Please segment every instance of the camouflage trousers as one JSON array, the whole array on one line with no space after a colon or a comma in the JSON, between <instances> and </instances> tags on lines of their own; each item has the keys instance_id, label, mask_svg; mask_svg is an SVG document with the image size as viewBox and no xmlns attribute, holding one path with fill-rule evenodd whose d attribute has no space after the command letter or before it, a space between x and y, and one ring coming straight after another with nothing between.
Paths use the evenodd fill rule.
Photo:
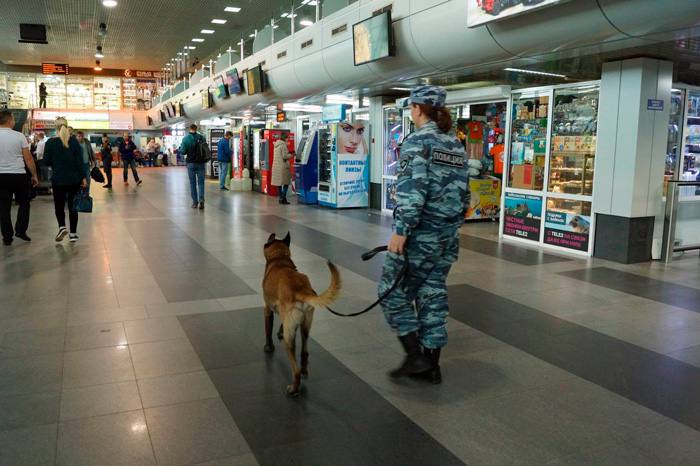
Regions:
<instances>
[{"instance_id":1,"label":"camouflage trousers","mask_svg":"<svg viewBox=\"0 0 700 466\"><path fill-rule=\"evenodd\" d=\"M409 262L408 275L398 287L381 303L385 318L393 330L401 336L414 332L418 333L421 343L425 348L434 349L441 348L447 344L446 319L448 315L448 298L446 286L446 279L452 265L457 258L459 247L457 238L440 241L436 238L410 237L406 249ZM379 296L383 296L392 286L404 267L405 256L389 253L386 257L379 286Z\"/></svg>"}]
</instances>

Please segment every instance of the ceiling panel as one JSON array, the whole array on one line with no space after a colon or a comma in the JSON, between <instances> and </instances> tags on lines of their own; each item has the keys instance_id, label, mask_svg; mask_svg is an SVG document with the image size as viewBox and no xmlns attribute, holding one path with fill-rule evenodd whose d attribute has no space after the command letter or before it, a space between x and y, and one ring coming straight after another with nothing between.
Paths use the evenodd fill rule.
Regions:
<instances>
[{"instance_id":1,"label":"ceiling panel","mask_svg":"<svg viewBox=\"0 0 700 466\"><path fill-rule=\"evenodd\" d=\"M253 30L291 7L292 0L119 0L118 6L110 9L103 6L101 0L2 0L2 13L0 17L0 61L13 64L34 65L49 61L66 63L74 67L93 67L95 62L94 53L98 44L103 45L102 66L108 68L159 69L187 44L198 47L192 54L202 60L222 47L237 43L242 35L247 37ZM19 23L32 23L47 24L48 45L19 44ZM98 25L102 22L107 23L108 35L102 39L97 36ZM243 9L238 13L223 12L226 6L235 6ZM213 17L229 20L225 25L210 24ZM214 35L199 35L200 29L215 29ZM195 44L189 41L196 36L205 38L205 42Z\"/></svg>"}]
</instances>

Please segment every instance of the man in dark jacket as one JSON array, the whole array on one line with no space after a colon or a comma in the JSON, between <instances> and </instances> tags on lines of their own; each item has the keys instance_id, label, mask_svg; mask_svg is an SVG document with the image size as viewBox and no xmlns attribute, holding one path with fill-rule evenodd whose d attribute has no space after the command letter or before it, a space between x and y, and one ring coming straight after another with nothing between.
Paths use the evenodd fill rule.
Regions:
<instances>
[{"instance_id":1,"label":"man in dark jacket","mask_svg":"<svg viewBox=\"0 0 700 466\"><path fill-rule=\"evenodd\" d=\"M39 103L39 107L42 108L46 108L47 90L45 84L42 82L39 87L39 99L40 97Z\"/></svg>"},{"instance_id":2,"label":"man in dark jacket","mask_svg":"<svg viewBox=\"0 0 700 466\"><path fill-rule=\"evenodd\" d=\"M204 180L207 160L203 160L198 150L205 141L204 137L197 132L197 125L193 124L189 128L189 133L183 139L180 149L181 152L186 155L186 162L190 184L190 188L192 201L192 208L204 209L205 187Z\"/></svg>"},{"instance_id":3,"label":"man in dark jacket","mask_svg":"<svg viewBox=\"0 0 700 466\"><path fill-rule=\"evenodd\" d=\"M224 137L218 142L217 149L217 156L219 167L219 179L220 189L228 191L229 190L226 186L226 178L230 171L233 153L230 141L234 134L230 131L227 131Z\"/></svg>"},{"instance_id":4,"label":"man in dark jacket","mask_svg":"<svg viewBox=\"0 0 700 466\"><path fill-rule=\"evenodd\" d=\"M131 166L132 174L138 186L143 182L138 176L137 165L134 152L138 149L128 133L124 133L123 141L119 145L119 150L123 163L123 175L124 183L128 186L128 170Z\"/></svg>"}]
</instances>

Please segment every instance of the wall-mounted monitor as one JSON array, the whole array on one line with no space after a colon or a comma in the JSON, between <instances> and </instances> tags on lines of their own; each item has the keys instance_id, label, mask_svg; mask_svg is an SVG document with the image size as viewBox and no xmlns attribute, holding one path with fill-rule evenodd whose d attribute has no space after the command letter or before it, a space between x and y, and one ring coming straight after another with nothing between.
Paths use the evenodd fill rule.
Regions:
<instances>
[{"instance_id":1,"label":"wall-mounted monitor","mask_svg":"<svg viewBox=\"0 0 700 466\"><path fill-rule=\"evenodd\" d=\"M239 77L237 69L233 68L225 73L226 75L226 82L228 89L229 95L236 95L241 93L242 89L241 78Z\"/></svg>"},{"instance_id":2,"label":"wall-mounted monitor","mask_svg":"<svg viewBox=\"0 0 700 466\"><path fill-rule=\"evenodd\" d=\"M259 65L246 71L246 77L247 95L253 95L264 92L264 76L262 68Z\"/></svg>"},{"instance_id":3,"label":"wall-mounted monitor","mask_svg":"<svg viewBox=\"0 0 700 466\"><path fill-rule=\"evenodd\" d=\"M230 97L229 90L223 75L218 75L213 79L216 85L217 97L220 99L225 99Z\"/></svg>"},{"instance_id":4,"label":"wall-mounted monitor","mask_svg":"<svg viewBox=\"0 0 700 466\"><path fill-rule=\"evenodd\" d=\"M391 12L387 11L362 21L353 25L353 36L354 64L357 66L385 58L393 55L394 48L392 31Z\"/></svg>"},{"instance_id":5,"label":"wall-mounted monitor","mask_svg":"<svg viewBox=\"0 0 700 466\"><path fill-rule=\"evenodd\" d=\"M184 103L180 102L178 104L178 116L183 117L187 116L186 115L184 107Z\"/></svg>"}]
</instances>

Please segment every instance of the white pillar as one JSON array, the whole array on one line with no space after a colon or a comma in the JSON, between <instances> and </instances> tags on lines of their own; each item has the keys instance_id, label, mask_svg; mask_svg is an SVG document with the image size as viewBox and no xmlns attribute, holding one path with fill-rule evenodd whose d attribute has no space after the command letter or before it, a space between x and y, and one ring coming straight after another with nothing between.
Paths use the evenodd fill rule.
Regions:
<instances>
[{"instance_id":1,"label":"white pillar","mask_svg":"<svg viewBox=\"0 0 700 466\"><path fill-rule=\"evenodd\" d=\"M637 58L603 64L599 111L597 153L595 159L595 171L594 208L596 216L596 237L594 256L626 263L645 261L652 257L652 243L660 254L660 241L663 231L662 195L670 101L673 77L673 63L649 58ZM663 101L663 109L659 110L650 100Z\"/></svg>"}]
</instances>

